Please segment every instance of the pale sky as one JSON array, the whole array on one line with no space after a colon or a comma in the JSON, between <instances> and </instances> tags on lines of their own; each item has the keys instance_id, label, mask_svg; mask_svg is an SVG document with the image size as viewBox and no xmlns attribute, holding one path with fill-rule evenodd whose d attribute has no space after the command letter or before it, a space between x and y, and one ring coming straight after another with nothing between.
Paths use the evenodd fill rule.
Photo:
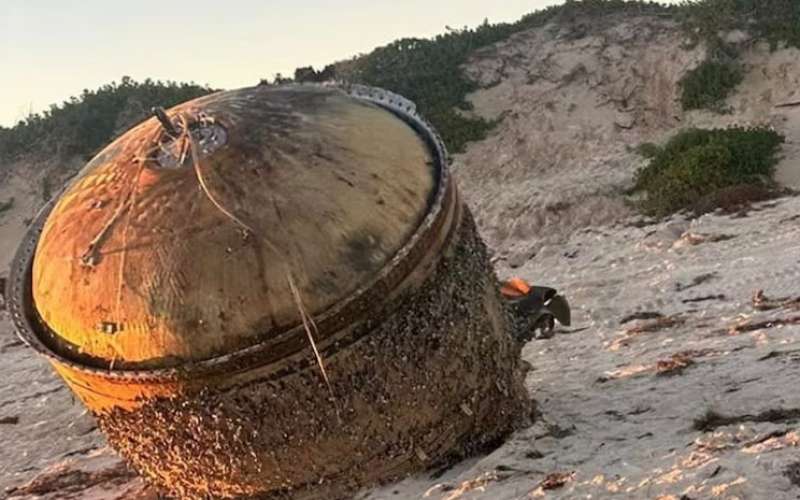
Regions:
<instances>
[{"instance_id":1,"label":"pale sky","mask_svg":"<svg viewBox=\"0 0 800 500\"><path fill-rule=\"evenodd\" d=\"M0 125L10 126L31 111L39 111L79 93L85 88L92 89L128 74L139 81L145 78L191 81L221 88L234 88L252 85L279 72L290 76L297 66L313 65L319 69L326 64L364 52L402 37L427 37L443 32L446 27L475 26L487 18L492 22L515 21L524 14L561 1L557 0L296 0L80 0L0 0Z\"/></svg>"}]
</instances>

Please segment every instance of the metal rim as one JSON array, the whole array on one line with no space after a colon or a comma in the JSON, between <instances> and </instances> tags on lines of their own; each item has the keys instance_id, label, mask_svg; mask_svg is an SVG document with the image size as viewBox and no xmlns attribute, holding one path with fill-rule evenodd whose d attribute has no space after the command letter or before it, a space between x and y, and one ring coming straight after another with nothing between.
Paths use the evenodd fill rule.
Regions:
<instances>
[{"instance_id":1,"label":"metal rim","mask_svg":"<svg viewBox=\"0 0 800 500\"><path fill-rule=\"evenodd\" d=\"M269 350L263 342L220 356L167 368L117 370L92 366L74 360L55 351L43 340L42 336L57 338L57 334L49 329L39 315L32 298L32 268L35 251L45 223L62 191L40 210L17 250L11 265L7 286L8 309L19 337L24 343L49 359L76 371L120 381L141 381L174 380L190 374L212 372L243 359L257 356ZM430 123L417 113L415 104L399 95L382 89L360 85L324 85L328 87L339 88L354 98L374 104L394 114L414 129L428 144L434 157L437 177L434 195L427 214L414 233L383 269L354 292L317 316L316 321L321 325L328 320L334 320L349 308L358 309L358 303L365 299L366 294L385 282L399 283L413 270L420 259L421 243L435 236L447 215L458 203L456 189L448 169L448 154L442 139ZM284 333L281 337L289 337L303 332L301 325ZM262 364L267 365L276 360L269 360Z\"/></svg>"}]
</instances>

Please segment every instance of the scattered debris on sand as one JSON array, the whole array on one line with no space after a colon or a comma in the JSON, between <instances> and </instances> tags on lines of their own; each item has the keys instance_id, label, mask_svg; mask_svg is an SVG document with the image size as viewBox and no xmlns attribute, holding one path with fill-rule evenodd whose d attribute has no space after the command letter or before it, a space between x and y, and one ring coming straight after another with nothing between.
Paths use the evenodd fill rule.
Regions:
<instances>
[{"instance_id":1,"label":"scattered debris on sand","mask_svg":"<svg viewBox=\"0 0 800 500\"><path fill-rule=\"evenodd\" d=\"M575 472L555 472L547 475L539 484L537 488L530 492L528 496L532 498L544 497L548 491L557 490L562 488L575 479Z\"/></svg>"},{"instance_id":2,"label":"scattered debris on sand","mask_svg":"<svg viewBox=\"0 0 800 500\"><path fill-rule=\"evenodd\" d=\"M796 310L800 309L800 297L792 298L787 297L779 298L771 298L766 296L763 290L759 289L754 292L752 302L754 309L761 311L767 311L777 309L792 309Z\"/></svg>"},{"instance_id":3,"label":"scattered debris on sand","mask_svg":"<svg viewBox=\"0 0 800 500\"><path fill-rule=\"evenodd\" d=\"M639 312L626 316L621 320L620 319L620 324L623 325L632 321L643 320L658 320L665 317L664 315L658 312L650 311L642 311L644 312Z\"/></svg>"},{"instance_id":4,"label":"scattered debris on sand","mask_svg":"<svg viewBox=\"0 0 800 500\"><path fill-rule=\"evenodd\" d=\"M17 487L7 488L5 492L11 500L160 500L159 496L153 491L123 462L107 449L101 449L80 453L76 458L70 459L47 468L30 481Z\"/></svg>"},{"instance_id":5,"label":"scattered debris on sand","mask_svg":"<svg viewBox=\"0 0 800 500\"><path fill-rule=\"evenodd\" d=\"M658 375L665 376L677 375L682 373L686 368L694 364L695 353L691 352L680 352L672 355L669 359L656 361L655 370Z\"/></svg>"},{"instance_id":6,"label":"scattered debris on sand","mask_svg":"<svg viewBox=\"0 0 800 500\"><path fill-rule=\"evenodd\" d=\"M19 417L17 416L7 416L5 417L0 417L0 425L15 425L19 423Z\"/></svg>"}]
</instances>

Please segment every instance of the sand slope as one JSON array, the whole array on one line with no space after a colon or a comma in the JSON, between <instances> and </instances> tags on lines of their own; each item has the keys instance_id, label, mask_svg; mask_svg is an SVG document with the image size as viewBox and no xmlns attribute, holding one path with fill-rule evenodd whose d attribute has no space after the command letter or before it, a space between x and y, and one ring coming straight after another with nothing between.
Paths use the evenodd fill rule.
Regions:
<instances>
[{"instance_id":1,"label":"sand slope","mask_svg":"<svg viewBox=\"0 0 800 500\"><path fill-rule=\"evenodd\" d=\"M578 228L618 223L632 215L618 194L631 185L633 174L643 161L633 150L643 142L662 142L684 127L723 127L736 124L773 126L786 136L785 160L778 166L778 180L800 188L800 106L775 107L800 98L800 51L794 48L772 52L763 44L752 45L740 36L746 72L745 81L727 101L728 115L701 111L683 112L678 101L680 78L704 59L704 47L686 48L687 40L675 24L661 18L611 15L594 21L526 31L475 55L464 71L487 88L470 96L477 113L484 117L505 117L489 139L473 145L455 160L459 178L487 241L509 265L517 267L550 245L559 245Z\"/></svg>"},{"instance_id":2,"label":"sand slope","mask_svg":"<svg viewBox=\"0 0 800 500\"><path fill-rule=\"evenodd\" d=\"M13 201L10 209L0 213L0 276L5 276L11 259L27 227L27 223L35 214L41 203L41 194L37 191L37 187L16 171L0 181L0 204Z\"/></svg>"}]
</instances>

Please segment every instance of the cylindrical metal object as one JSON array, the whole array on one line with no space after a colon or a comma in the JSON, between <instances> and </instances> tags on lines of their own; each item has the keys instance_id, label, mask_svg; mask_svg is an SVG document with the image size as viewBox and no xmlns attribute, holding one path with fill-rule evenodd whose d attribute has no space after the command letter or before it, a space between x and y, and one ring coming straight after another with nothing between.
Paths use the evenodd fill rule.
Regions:
<instances>
[{"instance_id":1,"label":"cylindrical metal object","mask_svg":"<svg viewBox=\"0 0 800 500\"><path fill-rule=\"evenodd\" d=\"M518 345L512 338L486 250L448 172L445 147L409 101L388 92L362 87L289 86L251 88L211 95L171 109L168 118L176 129L169 133L152 117L102 151L56 201L41 212L18 252L9 281L10 312L23 339L45 356L97 419L112 446L152 483L178 496L332 498L462 456L496 441L524 421L528 406Z\"/></svg>"}]
</instances>

